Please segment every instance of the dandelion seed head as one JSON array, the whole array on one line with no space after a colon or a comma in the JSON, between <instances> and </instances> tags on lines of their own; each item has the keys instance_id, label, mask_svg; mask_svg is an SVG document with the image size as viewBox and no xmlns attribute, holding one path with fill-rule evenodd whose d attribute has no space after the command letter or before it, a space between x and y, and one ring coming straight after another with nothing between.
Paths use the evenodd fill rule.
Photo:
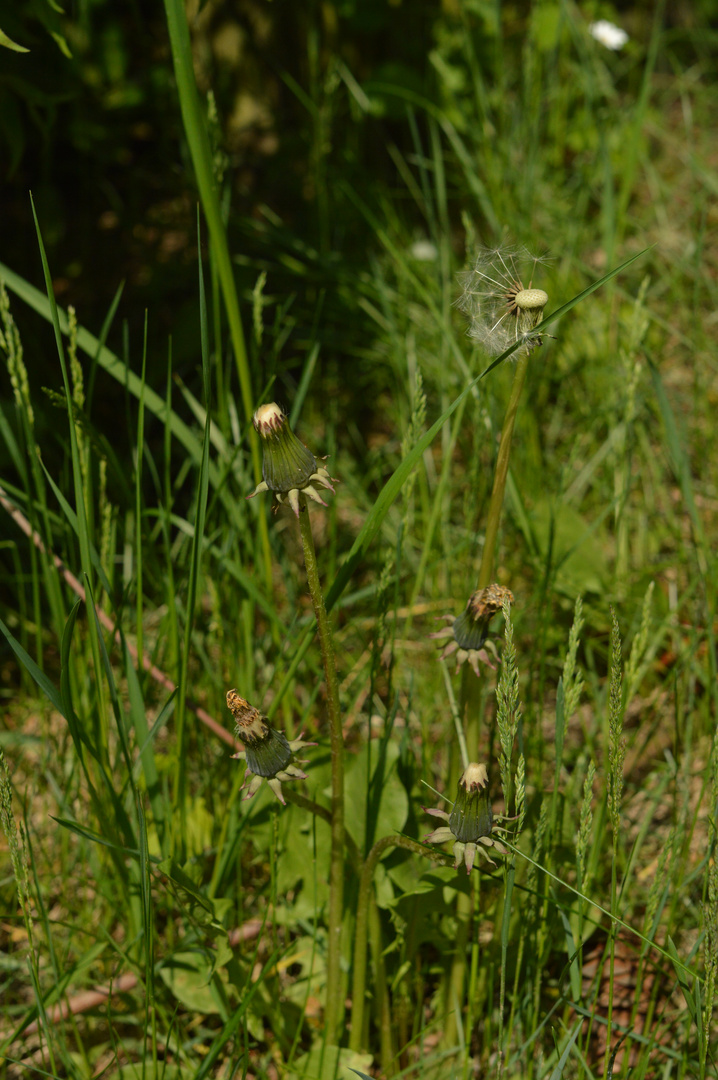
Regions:
<instances>
[{"instance_id":1,"label":"dandelion seed head","mask_svg":"<svg viewBox=\"0 0 718 1080\"><path fill-rule=\"evenodd\" d=\"M462 291L455 305L469 317L468 335L490 355L497 356L516 343L520 343L522 351L530 351L542 343L540 338L532 333L542 318L549 296L543 289L533 287L534 274L538 266L548 261L546 256L535 255L522 245L480 249L473 269L458 275Z\"/></svg>"}]
</instances>

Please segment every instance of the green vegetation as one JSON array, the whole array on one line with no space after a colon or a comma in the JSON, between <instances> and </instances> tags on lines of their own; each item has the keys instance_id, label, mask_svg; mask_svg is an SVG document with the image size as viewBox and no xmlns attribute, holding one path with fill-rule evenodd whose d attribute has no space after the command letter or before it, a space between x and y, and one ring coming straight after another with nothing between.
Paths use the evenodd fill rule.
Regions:
<instances>
[{"instance_id":1,"label":"green vegetation","mask_svg":"<svg viewBox=\"0 0 718 1080\"><path fill-rule=\"evenodd\" d=\"M703 4L678 13L639 4L622 13L539 1L526 9L449 0L440 7L370 0L320 5L209 2L198 11L172 0L149 16L98 0L69 9L27 0L0 19L0 160L6 173L0 277L0 691L5 705L0 730L0 1078L329 1080L336 1077L702 1078L718 1073L714 1004L718 971L716 571L716 365L709 348L716 306L714 98L715 44ZM627 29L621 40L588 28L606 16Z\"/></svg>"}]
</instances>

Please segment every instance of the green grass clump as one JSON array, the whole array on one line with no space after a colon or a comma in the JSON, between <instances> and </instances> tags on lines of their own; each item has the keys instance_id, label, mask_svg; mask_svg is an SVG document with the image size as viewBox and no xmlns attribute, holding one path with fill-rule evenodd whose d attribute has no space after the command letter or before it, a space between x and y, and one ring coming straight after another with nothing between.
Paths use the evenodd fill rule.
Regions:
<instances>
[{"instance_id":1,"label":"green grass clump","mask_svg":"<svg viewBox=\"0 0 718 1080\"><path fill-rule=\"evenodd\" d=\"M0 814L9 858L0 882L0 1076L315 1078L378 1076L545 1078L715 1076L718 895L714 848L718 792L713 364L708 347L716 297L709 191L713 190L711 42L700 26L665 22L663 7L627 11L628 44L612 53L592 37L586 12L541 2L528 12L449 3L421 23L422 54L403 41L395 66L357 50L353 36L410 23L402 8L287 13L248 15L234 81L224 76L236 17L219 5L188 24L183 4L166 0L166 31L185 143L183 186L200 197L191 300L174 304L170 342L121 284L93 334L79 304L59 304L55 258L61 259L43 192L28 243L39 248L45 291L8 249L0 266L0 495L3 614ZM495 825L482 861L431 843L424 807L450 809L468 763L487 765ZM286 126L253 205L231 122L262 70L285 89ZM253 499L270 439L251 423L256 406L274 401L318 468L339 481L317 507L304 475ZM270 38L287 14L306 46L297 67ZM456 304L479 265L483 276L473 327ZM226 703L233 686L237 726L257 781L248 787ZM522 245L541 256L530 280L512 281ZM517 293L544 289L543 321L521 310ZM485 326L486 275L499 254L504 266ZM63 27L62 41L81 51L88 13ZM451 648L440 662L431 636L443 615ZM465 612L471 646L451 637ZM22 44L24 19L2 29ZM42 333L54 329L53 367Z\"/></svg>"}]
</instances>

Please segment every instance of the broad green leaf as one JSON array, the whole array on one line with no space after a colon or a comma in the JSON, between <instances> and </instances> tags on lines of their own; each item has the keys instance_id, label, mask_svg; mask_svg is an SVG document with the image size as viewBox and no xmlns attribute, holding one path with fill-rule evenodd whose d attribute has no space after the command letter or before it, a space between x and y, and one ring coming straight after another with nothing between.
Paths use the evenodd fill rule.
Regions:
<instances>
[{"instance_id":1,"label":"broad green leaf","mask_svg":"<svg viewBox=\"0 0 718 1080\"><path fill-rule=\"evenodd\" d=\"M372 742L369 746L365 745L357 755L347 761L345 786L346 826L360 850L364 850L366 831L367 767L370 751L372 766L372 777L380 780L381 785L376 812L376 827L374 840L401 830L406 821L409 806L406 791L396 772L396 763L399 753L396 742L387 742L382 776L377 777L377 770L380 766L380 748L378 742Z\"/></svg>"},{"instance_id":2,"label":"broad green leaf","mask_svg":"<svg viewBox=\"0 0 718 1080\"><path fill-rule=\"evenodd\" d=\"M365 1069L371 1066L373 1058L371 1054L362 1054L343 1048L323 1044L320 1040L315 1043L309 1053L294 1061L291 1071L287 1073L286 1080L353 1080L357 1073L355 1066ZM358 1075L367 1075L360 1071Z\"/></svg>"},{"instance_id":3,"label":"broad green leaf","mask_svg":"<svg viewBox=\"0 0 718 1080\"><path fill-rule=\"evenodd\" d=\"M536 503L529 517L539 550L539 556L545 565L550 555L556 588L572 597L590 592L598 593L602 592L607 570L607 559L602 540L603 532L596 523L589 523L574 509L568 505L551 506L546 499Z\"/></svg>"},{"instance_id":4,"label":"broad green leaf","mask_svg":"<svg viewBox=\"0 0 718 1080\"><path fill-rule=\"evenodd\" d=\"M211 981L213 965L211 959L203 953L186 951L173 954L169 961L162 966L160 973L162 980L177 1000L191 1010L207 1014L220 1013L220 1007L211 986Z\"/></svg>"}]
</instances>

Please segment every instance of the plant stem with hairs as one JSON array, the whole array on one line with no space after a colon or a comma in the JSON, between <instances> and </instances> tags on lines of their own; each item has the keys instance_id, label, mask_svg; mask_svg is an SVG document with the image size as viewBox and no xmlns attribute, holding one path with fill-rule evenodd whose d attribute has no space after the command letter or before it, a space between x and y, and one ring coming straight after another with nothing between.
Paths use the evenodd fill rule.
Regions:
<instances>
[{"instance_id":1,"label":"plant stem with hairs","mask_svg":"<svg viewBox=\"0 0 718 1080\"><path fill-rule=\"evenodd\" d=\"M316 555L306 499L302 493L299 503L299 523L308 584L316 618L325 674L331 750L331 831L330 882L325 1030L326 1043L336 1045L342 1017L341 958L341 934L343 910L344 864L344 752L338 684L332 634L319 578Z\"/></svg>"},{"instance_id":2,"label":"plant stem with hairs","mask_svg":"<svg viewBox=\"0 0 718 1080\"><path fill-rule=\"evenodd\" d=\"M376 868L380 860L387 850L392 847L401 847L412 852L446 863L449 861L443 853L432 851L417 841L401 835L389 835L378 840L371 849L363 865L358 893L356 918L352 992L352 1019L350 1041L350 1049L356 1052L361 1051L363 1039L368 937L370 908L373 897L373 881Z\"/></svg>"}]
</instances>

